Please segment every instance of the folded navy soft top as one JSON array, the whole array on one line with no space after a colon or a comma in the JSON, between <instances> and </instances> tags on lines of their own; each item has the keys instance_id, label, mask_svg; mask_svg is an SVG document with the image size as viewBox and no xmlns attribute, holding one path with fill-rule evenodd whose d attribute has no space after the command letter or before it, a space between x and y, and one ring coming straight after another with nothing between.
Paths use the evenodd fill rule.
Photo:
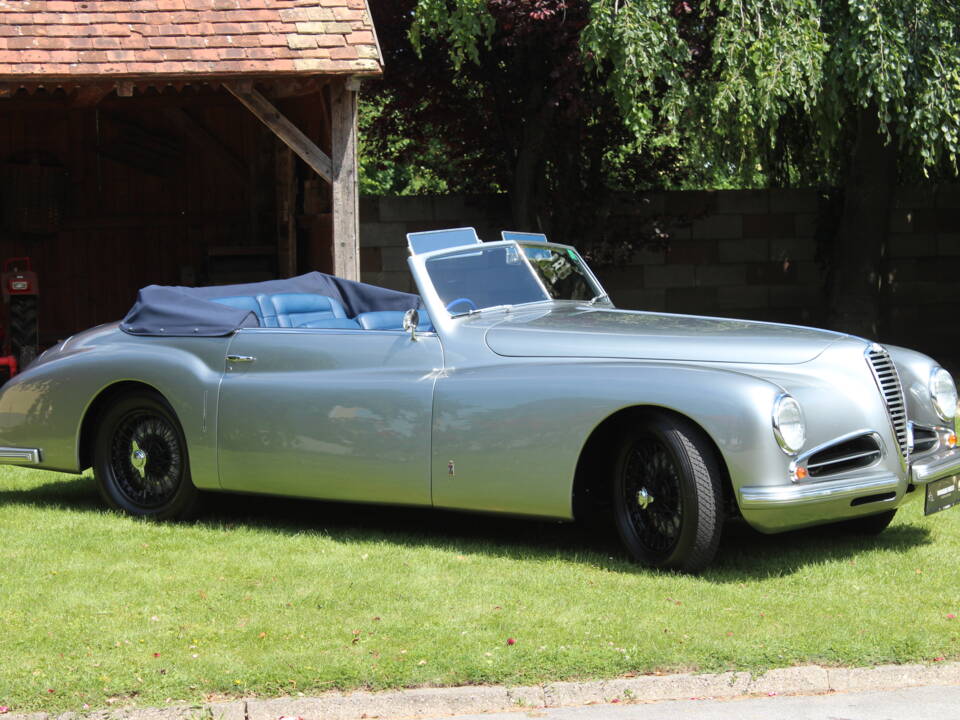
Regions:
<instances>
[{"instance_id":1,"label":"folded navy soft top","mask_svg":"<svg viewBox=\"0 0 960 720\"><path fill-rule=\"evenodd\" d=\"M120 328L129 334L151 336L220 336L227 335L242 327L258 326L258 320L255 312L214 302L215 298L285 293L310 293L324 295L339 300L350 318L365 312L385 310L405 310L422 307L420 296L344 279L318 272L312 272L291 278L252 283L203 287L169 286L151 285L140 290L136 301L121 322Z\"/></svg>"}]
</instances>

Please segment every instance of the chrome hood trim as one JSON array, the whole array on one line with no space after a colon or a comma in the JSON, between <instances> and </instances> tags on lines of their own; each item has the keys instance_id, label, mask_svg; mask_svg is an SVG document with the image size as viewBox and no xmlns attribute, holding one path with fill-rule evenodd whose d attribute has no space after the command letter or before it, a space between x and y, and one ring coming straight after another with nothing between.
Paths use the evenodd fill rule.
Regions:
<instances>
[{"instance_id":1,"label":"chrome hood trim","mask_svg":"<svg viewBox=\"0 0 960 720\"><path fill-rule=\"evenodd\" d=\"M850 336L830 331L774 323L590 307L574 303L556 303L546 308L508 313L486 331L486 344L497 355L512 357L578 357L731 363L798 364L813 360L833 344Z\"/></svg>"}]
</instances>

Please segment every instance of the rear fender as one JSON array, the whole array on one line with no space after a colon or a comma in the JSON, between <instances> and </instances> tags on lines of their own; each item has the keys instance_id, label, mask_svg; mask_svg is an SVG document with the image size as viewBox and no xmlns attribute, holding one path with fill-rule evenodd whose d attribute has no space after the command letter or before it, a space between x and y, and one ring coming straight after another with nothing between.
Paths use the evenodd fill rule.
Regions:
<instances>
[{"instance_id":1,"label":"rear fender","mask_svg":"<svg viewBox=\"0 0 960 720\"><path fill-rule=\"evenodd\" d=\"M194 482L199 487L218 487L215 444L217 389L224 365L225 338L128 338L124 336L114 342L85 345L79 343L56 353L12 379L0 393L0 446L39 448L41 459L38 467L69 472L82 472L86 465L83 459L89 456L80 446L84 420L97 399L120 383L136 383L154 389L170 403L182 425L187 442Z\"/></svg>"}]
</instances>

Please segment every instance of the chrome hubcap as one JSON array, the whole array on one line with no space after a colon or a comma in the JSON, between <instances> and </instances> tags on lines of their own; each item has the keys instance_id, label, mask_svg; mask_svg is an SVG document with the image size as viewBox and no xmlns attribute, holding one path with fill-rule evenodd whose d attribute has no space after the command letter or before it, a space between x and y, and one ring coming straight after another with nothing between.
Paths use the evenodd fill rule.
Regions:
<instances>
[{"instance_id":1,"label":"chrome hubcap","mask_svg":"<svg viewBox=\"0 0 960 720\"><path fill-rule=\"evenodd\" d=\"M637 494L637 503L641 509L646 510L650 504L654 502L654 497L649 493L645 487L639 490Z\"/></svg>"},{"instance_id":2,"label":"chrome hubcap","mask_svg":"<svg viewBox=\"0 0 960 720\"><path fill-rule=\"evenodd\" d=\"M131 447L130 463L139 475L141 479L145 479L148 459L146 452L141 449L136 441L133 441Z\"/></svg>"}]
</instances>

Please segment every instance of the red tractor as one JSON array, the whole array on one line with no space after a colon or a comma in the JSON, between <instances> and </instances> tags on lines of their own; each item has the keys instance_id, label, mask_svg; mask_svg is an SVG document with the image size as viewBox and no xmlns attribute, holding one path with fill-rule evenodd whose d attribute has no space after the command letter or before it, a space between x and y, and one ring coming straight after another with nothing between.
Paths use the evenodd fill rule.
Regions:
<instances>
[{"instance_id":1,"label":"red tractor","mask_svg":"<svg viewBox=\"0 0 960 720\"><path fill-rule=\"evenodd\" d=\"M6 326L3 341L3 357L0 357L0 379L5 369L8 378L14 376L19 369L25 368L37 355L39 340L38 317L38 305L39 287L36 273L32 269L30 257L8 258L3 265L3 271L0 280L3 301L6 312Z\"/></svg>"}]
</instances>

